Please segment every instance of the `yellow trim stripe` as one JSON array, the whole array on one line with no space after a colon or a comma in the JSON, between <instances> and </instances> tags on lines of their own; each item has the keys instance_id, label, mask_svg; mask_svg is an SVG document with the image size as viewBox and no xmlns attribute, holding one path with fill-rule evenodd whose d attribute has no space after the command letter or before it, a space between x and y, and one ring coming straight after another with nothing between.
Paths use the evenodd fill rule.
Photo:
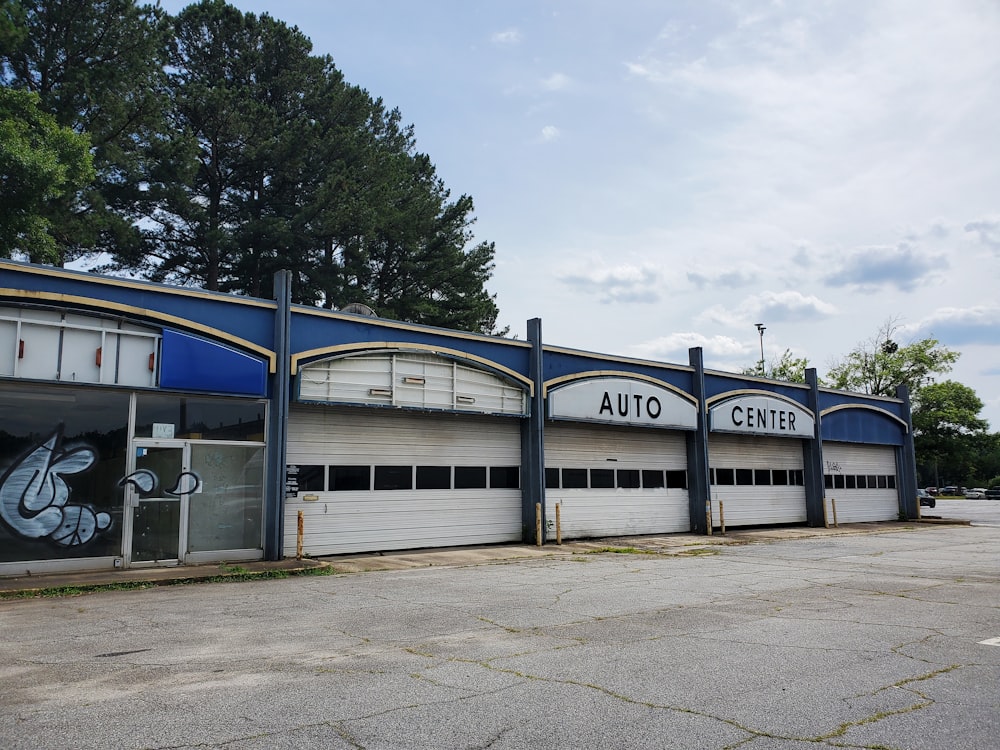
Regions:
<instances>
[{"instance_id":1,"label":"yellow trim stripe","mask_svg":"<svg viewBox=\"0 0 1000 750\"><path fill-rule=\"evenodd\" d=\"M87 297L63 294L57 294L27 290L0 288L0 297L15 298L33 302L63 303L71 305L84 305L123 313L157 321L196 331L257 353L267 359L270 374L276 373L276 353L267 348L212 327L193 322L173 315L143 308Z\"/></svg>"},{"instance_id":2,"label":"yellow trim stripe","mask_svg":"<svg viewBox=\"0 0 1000 750\"><path fill-rule=\"evenodd\" d=\"M546 381L543 385L543 396L547 398L549 391L573 381L613 377L650 383L670 391L697 406L697 398L674 385L648 375L626 371L608 370L596 370L562 376Z\"/></svg>"},{"instance_id":3,"label":"yellow trim stripe","mask_svg":"<svg viewBox=\"0 0 1000 750\"><path fill-rule=\"evenodd\" d=\"M329 354L377 352L387 350L416 351L447 354L463 360L473 361L504 373L514 380L525 384L528 388L529 394L533 395L534 387L530 378L496 362L459 350L437 346L404 342L359 342L312 349L292 355L291 372L293 376L297 374L302 360Z\"/></svg>"}]
</instances>

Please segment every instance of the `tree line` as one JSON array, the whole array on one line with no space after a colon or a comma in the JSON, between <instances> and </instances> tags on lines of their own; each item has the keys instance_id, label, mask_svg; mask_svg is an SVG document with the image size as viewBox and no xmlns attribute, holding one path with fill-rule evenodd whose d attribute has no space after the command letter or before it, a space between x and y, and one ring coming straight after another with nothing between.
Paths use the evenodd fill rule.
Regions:
<instances>
[{"instance_id":1,"label":"tree line","mask_svg":"<svg viewBox=\"0 0 1000 750\"><path fill-rule=\"evenodd\" d=\"M201 0L172 17L157 6L126 0L0 0L0 237L0 255L56 265L91 259L95 270L237 294L268 297L274 271L290 269L294 302L330 308L363 302L384 317L493 334L499 310L485 286L494 268L494 243L474 240L472 197L451 197L428 155L418 152L413 126L404 124L400 112L347 81L329 56L314 54L308 37L267 14L244 13L221 0Z\"/></svg>"},{"instance_id":2,"label":"tree line","mask_svg":"<svg viewBox=\"0 0 1000 750\"><path fill-rule=\"evenodd\" d=\"M832 363L825 377L820 378L821 384L828 387L879 396L895 397L897 386L905 386L910 396L918 479L920 486L960 485L989 487L1000 486L1000 433L989 433L989 423L980 416L984 404L972 388L951 379L942 379L959 359L960 353L943 346L938 339L930 337L902 344L897 341L900 332L897 319L888 319L874 335ZM776 361L742 369L744 374L765 376L791 382L804 382L808 360L794 356L790 350L786 350Z\"/></svg>"}]
</instances>

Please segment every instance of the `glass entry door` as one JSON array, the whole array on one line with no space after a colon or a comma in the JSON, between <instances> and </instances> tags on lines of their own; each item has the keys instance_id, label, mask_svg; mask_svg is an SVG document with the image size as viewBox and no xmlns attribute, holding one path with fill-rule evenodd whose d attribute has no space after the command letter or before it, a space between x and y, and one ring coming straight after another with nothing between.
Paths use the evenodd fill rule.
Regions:
<instances>
[{"instance_id":1,"label":"glass entry door","mask_svg":"<svg viewBox=\"0 0 1000 750\"><path fill-rule=\"evenodd\" d=\"M131 527L130 563L179 564L184 543L188 505L188 493L192 490L183 479L189 474L189 447L185 444L168 446L142 443L135 441L135 468L126 480L129 499Z\"/></svg>"}]
</instances>

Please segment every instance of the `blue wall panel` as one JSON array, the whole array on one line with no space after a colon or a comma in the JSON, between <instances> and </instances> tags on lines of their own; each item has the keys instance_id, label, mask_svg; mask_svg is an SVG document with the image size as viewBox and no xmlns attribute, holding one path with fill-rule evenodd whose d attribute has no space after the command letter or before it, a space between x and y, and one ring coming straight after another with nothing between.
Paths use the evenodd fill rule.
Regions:
<instances>
[{"instance_id":1,"label":"blue wall panel","mask_svg":"<svg viewBox=\"0 0 1000 750\"><path fill-rule=\"evenodd\" d=\"M823 440L888 445L903 445L906 430L902 424L888 416L871 409L857 408L845 408L822 415L821 431Z\"/></svg>"},{"instance_id":2,"label":"blue wall panel","mask_svg":"<svg viewBox=\"0 0 1000 750\"><path fill-rule=\"evenodd\" d=\"M667 383L689 394L693 393L693 373L691 368L677 365L673 366L638 360L624 359L587 352L545 348L544 352L543 369L543 380L547 382L555 379L577 374L598 371L616 371L647 376Z\"/></svg>"},{"instance_id":3,"label":"blue wall panel","mask_svg":"<svg viewBox=\"0 0 1000 750\"><path fill-rule=\"evenodd\" d=\"M268 368L266 362L228 347L164 328L162 340L160 382L162 388L190 391L200 391L264 397L266 393Z\"/></svg>"}]
</instances>

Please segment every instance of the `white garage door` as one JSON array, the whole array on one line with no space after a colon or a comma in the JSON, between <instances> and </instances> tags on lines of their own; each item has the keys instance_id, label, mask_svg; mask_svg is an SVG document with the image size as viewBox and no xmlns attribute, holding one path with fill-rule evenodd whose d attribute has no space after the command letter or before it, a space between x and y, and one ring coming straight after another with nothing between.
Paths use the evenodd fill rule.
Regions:
<instances>
[{"instance_id":1,"label":"white garage door","mask_svg":"<svg viewBox=\"0 0 1000 750\"><path fill-rule=\"evenodd\" d=\"M824 443L823 448L825 491L828 521L833 522L831 499L836 501L837 523L897 520L900 510L896 478L897 474L895 448L891 446L860 445L845 443Z\"/></svg>"},{"instance_id":2,"label":"white garage door","mask_svg":"<svg viewBox=\"0 0 1000 750\"><path fill-rule=\"evenodd\" d=\"M709 459L711 486L712 520L714 527L720 527L720 501L726 527L758 525L800 523L807 520L803 454L801 441L797 439L711 434L709 438Z\"/></svg>"},{"instance_id":3,"label":"white garage door","mask_svg":"<svg viewBox=\"0 0 1000 750\"><path fill-rule=\"evenodd\" d=\"M549 527L548 538L554 538L555 505L560 504L561 530L563 538L580 538L620 535L634 535L690 531L688 502L686 445L684 433L659 429L621 428L581 423L549 422L545 430L546 499L546 520Z\"/></svg>"},{"instance_id":4,"label":"white garage door","mask_svg":"<svg viewBox=\"0 0 1000 750\"><path fill-rule=\"evenodd\" d=\"M293 406L289 417L288 464L299 485L295 497L286 499L284 555L295 555L298 511L304 511L304 553L318 555L520 541L522 537L520 476L520 419L349 407Z\"/></svg>"}]
</instances>

